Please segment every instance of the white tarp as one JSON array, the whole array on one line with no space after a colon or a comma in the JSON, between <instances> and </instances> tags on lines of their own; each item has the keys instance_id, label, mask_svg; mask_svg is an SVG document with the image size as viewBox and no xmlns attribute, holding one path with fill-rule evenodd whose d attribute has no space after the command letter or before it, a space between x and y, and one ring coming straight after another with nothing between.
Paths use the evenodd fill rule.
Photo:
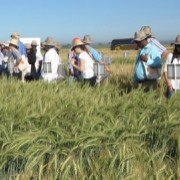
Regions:
<instances>
[{"instance_id":1,"label":"white tarp","mask_svg":"<svg viewBox=\"0 0 180 180\"><path fill-rule=\"evenodd\" d=\"M41 52L41 39L38 37L23 37L19 39L21 40L20 41L24 43L24 44L28 43L31 44L32 40L36 40L38 45L37 47L37 51Z\"/></svg>"}]
</instances>

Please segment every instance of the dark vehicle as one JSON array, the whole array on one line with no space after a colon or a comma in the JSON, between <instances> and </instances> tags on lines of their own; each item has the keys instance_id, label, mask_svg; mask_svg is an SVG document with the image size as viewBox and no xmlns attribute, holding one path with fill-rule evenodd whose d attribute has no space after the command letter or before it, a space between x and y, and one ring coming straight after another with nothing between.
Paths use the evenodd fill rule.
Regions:
<instances>
[{"instance_id":1,"label":"dark vehicle","mask_svg":"<svg viewBox=\"0 0 180 180\"><path fill-rule=\"evenodd\" d=\"M125 38L123 39L113 39L111 43L111 50L135 50L137 46L136 45L133 41L133 38Z\"/></svg>"}]
</instances>

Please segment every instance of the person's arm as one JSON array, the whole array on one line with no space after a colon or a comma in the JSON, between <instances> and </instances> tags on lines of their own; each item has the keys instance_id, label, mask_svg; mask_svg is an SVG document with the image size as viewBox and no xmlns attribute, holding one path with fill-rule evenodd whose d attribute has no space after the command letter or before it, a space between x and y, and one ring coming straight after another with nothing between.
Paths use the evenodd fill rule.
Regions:
<instances>
[{"instance_id":1,"label":"person's arm","mask_svg":"<svg viewBox=\"0 0 180 180\"><path fill-rule=\"evenodd\" d=\"M83 72L85 68L85 64L84 60L80 59L79 62L79 66L75 64L75 59L72 59L71 62L72 66L76 69L81 72Z\"/></svg>"},{"instance_id":2,"label":"person's arm","mask_svg":"<svg viewBox=\"0 0 180 180\"><path fill-rule=\"evenodd\" d=\"M158 50L154 48L150 50L150 52L146 54L146 61L144 61L148 64L147 65L153 68L161 68L162 64L161 59L161 55L159 51L158 53Z\"/></svg>"},{"instance_id":3,"label":"person's arm","mask_svg":"<svg viewBox=\"0 0 180 180\"><path fill-rule=\"evenodd\" d=\"M89 52L93 59L94 60L98 62L104 63L102 61L102 56L98 51L93 48L90 48L90 52Z\"/></svg>"},{"instance_id":4,"label":"person's arm","mask_svg":"<svg viewBox=\"0 0 180 180\"><path fill-rule=\"evenodd\" d=\"M166 50L164 51L163 52L161 55L162 60L165 60L168 54L168 51Z\"/></svg>"}]
</instances>

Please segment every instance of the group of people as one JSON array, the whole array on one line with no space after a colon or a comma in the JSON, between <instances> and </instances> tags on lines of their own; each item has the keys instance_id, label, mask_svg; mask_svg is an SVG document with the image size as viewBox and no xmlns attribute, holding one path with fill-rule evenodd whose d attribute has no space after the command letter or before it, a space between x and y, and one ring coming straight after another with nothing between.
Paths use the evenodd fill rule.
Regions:
<instances>
[{"instance_id":1,"label":"group of people","mask_svg":"<svg viewBox=\"0 0 180 180\"><path fill-rule=\"evenodd\" d=\"M83 81L84 84L88 84L87 83L91 86L95 86L95 85L97 81L97 76L95 76L94 71L94 65L93 67L94 62L97 62L101 64L104 64L105 68L107 68L107 65L102 60L102 54L100 53L95 49L91 46L92 41L90 35L85 35L83 39L81 40L80 38L76 37L74 38L72 42L72 46L69 51L68 58L69 68L69 72L70 76L74 78L78 81Z\"/></svg>"},{"instance_id":2,"label":"group of people","mask_svg":"<svg viewBox=\"0 0 180 180\"><path fill-rule=\"evenodd\" d=\"M5 73L9 76L10 75L23 76L27 81L34 80L41 78L45 80L50 82L56 80L58 76L58 66L63 62L59 54L60 44L56 42L53 38L47 37L45 41L41 44L43 48L44 52L44 56L42 56L41 51L37 51L38 43L34 40L29 44L24 44L20 41L20 37L19 33L15 32L11 34L9 44L5 43L0 43L0 74ZM168 78L168 68L167 68L169 64L180 64L180 35L177 36L174 43L175 47L172 53L168 53L167 49L157 40L151 31L151 26L142 26L141 29L134 33L134 41L138 48L134 69L134 83L135 87L142 86L147 91L151 88L158 88L158 81L161 76L162 66L162 60L165 60L165 64L164 66L163 73L167 87L166 97L170 97L175 90L180 89L180 80L175 81ZM76 37L72 40L72 45L70 49L69 48L68 58L69 76L75 79L91 86L95 86L97 79L94 73L94 66L93 68L94 61L104 65L105 68L108 72L108 68L102 60L102 54L95 49L91 46L92 41L90 35L85 35L83 39ZM47 73L48 64L50 64L51 73ZM46 70L45 73L43 66Z\"/></svg>"},{"instance_id":3,"label":"group of people","mask_svg":"<svg viewBox=\"0 0 180 180\"><path fill-rule=\"evenodd\" d=\"M31 43L27 43L25 44L21 42L19 33L15 32L10 36L11 40L7 43L0 43L0 73L8 76L16 76L24 81L24 80L29 81L35 80L42 79L46 81L53 81L57 79L58 75L58 65L62 63L62 60L59 54L60 44L50 37L47 37L45 41L41 43L44 53L44 55L42 55L41 51L42 50L37 48L38 45L36 40L32 40ZM49 62L50 64L51 71L48 73L45 72L43 66L46 66Z\"/></svg>"},{"instance_id":4,"label":"group of people","mask_svg":"<svg viewBox=\"0 0 180 180\"><path fill-rule=\"evenodd\" d=\"M135 32L134 37L134 41L137 45L138 49L139 49L137 53L134 69L134 78L133 76L135 88L140 86L143 87L145 91L147 91L151 88L155 89L156 88L158 87L158 80L160 79L161 75L162 64L162 60L165 60L165 64L164 66L163 73L167 87L166 96L167 98L171 97L171 96L175 90L180 89L180 80L177 80L169 79L167 73L167 66L170 64L180 64L180 35L177 36L174 43L175 47L173 52L172 53L168 53L167 49L155 38L151 31L151 27L149 26L143 26L139 31Z\"/></svg>"},{"instance_id":5,"label":"group of people","mask_svg":"<svg viewBox=\"0 0 180 180\"><path fill-rule=\"evenodd\" d=\"M19 33L15 32L11 34L11 39L8 44L6 43L0 43L1 50L0 53L0 70L1 74L4 74L16 76L24 80L29 81L35 80L42 79L49 82L56 81L58 77L58 68L62 61L61 57L59 53L60 48L60 44L56 42L53 38L47 37L44 42L40 43L43 49L44 54L42 57L41 50L39 52L37 48L38 45L36 40L32 40L32 42L24 44L21 42ZM92 43L90 35L85 35L83 41L79 38L73 38L72 46L68 55L69 65L69 75L75 79L82 82L90 85L91 86L95 86L97 77L94 74L94 70L93 66L94 62L98 62L102 64L106 64L102 60L102 55L96 50L89 45Z\"/></svg>"}]
</instances>

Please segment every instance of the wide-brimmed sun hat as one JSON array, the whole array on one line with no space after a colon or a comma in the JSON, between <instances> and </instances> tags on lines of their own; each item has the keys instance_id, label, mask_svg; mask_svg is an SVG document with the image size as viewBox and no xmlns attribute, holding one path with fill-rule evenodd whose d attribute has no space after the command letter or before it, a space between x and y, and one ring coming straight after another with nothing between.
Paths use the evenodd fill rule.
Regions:
<instances>
[{"instance_id":1,"label":"wide-brimmed sun hat","mask_svg":"<svg viewBox=\"0 0 180 180\"><path fill-rule=\"evenodd\" d=\"M14 32L11 34L11 38L20 38L20 34L18 32Z\"/></svg>"},{"instance_id":2,"label":"wide-brimmed sun hat","mask_svg":"<svg viewBox=\"0 0 180 180\"><path fill-rule=\"evenodd\" d=\"M26 43L25 45L26 49L29 49L27 50L31 49L31 44L30 43Z\"/></svg>"},{"instance_id":3,"label":"wide-brimmed sun hat","mask_svg":"<svg viewBox=\"0 0 180 180\"><path fill-rule=\"evenodd\" d=\"M152 34L151 27L149 26L142 26L140 30L142 30L147 34L145 35L150 35L150 37L154 37L153 32Z\"/></svg>"},{"instance_id":4,"label":"wide-brimmed sun hat","mask_svg":"<svg viewBox=\"0 0 180 180\"><path fill-rule=\"evenodd\" d=\"M50 46L54 47L55 46L55 42L53 38L51 37L47 37L43 43L42 42L43 46Z\"/></svg>"},{"instance_id":5,"label":"wide-brimmed sun hat","mask_svg":"<svg viewBox=\"0 0 180 180\"><path fill-rule=\"evenodd\" d=\"M148 35L142 30L135 32L133 41L141 41L151 36L149 35Z\"/></svg>"},{"instance_id":6,"label":"wide-brimmed sun hat","mask_svg":"<svg viewBox=\"0 0 180 180\"><path fill-rule=\"evenodd\" d=\"M4 42L3 45L5 47L9 47L9 42Z\"/></svg>"},{"instance_id":7,"label":"wide-brimmed sun hat","mask_svg":"<svg viewBox=\"0 0 180 180\"><path fill-rule=\"evenodd\" d=\"M12 45L18 47L19 47L18 42L20 41L16 40L18 39L12 38L9 44L9 46Z\"/></svg>"},{"instance_id":8,"label":"wide-brimmed sun hat","mask_svg":"<svg viewBox=\"0 0 180 180\"><path fill-rule=\"evenodd\" d=\"M74 38L72 42L72 46L71 50L74 50L77 46L81 46L86 44L80 40L82 39L78 38Z\"/></svg>"},{"instance_id":9,"label":"wide-brimmed sun hat","mask_svg":"<svg viewBox=\"0 0 180 180\"><path fill-rule=\"evenodd\" d=\"M176 41L170 44L172 45L180 45L180 35L177 35L175 40Z\"/></svg>"},{"instance_id":10,"label":"wide-brimmed sun hat","mask_svg":"<svg viewBox=\"0 0 180 180\"><path fill-rule=\"evenodd\" d=\"M82 41L83 42L87 44L91 44L92 42L90 35L85 35Z\"/></svg>"},{"instance_id":11,"label":"wide-brimmed sun hat","mask_svg":"<svg viewBox=\"0 0 180 180\"><path fill-rule=\"evenodd\" d=\"M31 46L37 46L38 45L36 40L32 40L31 42Z\"/></svg>"}]
</instances>

